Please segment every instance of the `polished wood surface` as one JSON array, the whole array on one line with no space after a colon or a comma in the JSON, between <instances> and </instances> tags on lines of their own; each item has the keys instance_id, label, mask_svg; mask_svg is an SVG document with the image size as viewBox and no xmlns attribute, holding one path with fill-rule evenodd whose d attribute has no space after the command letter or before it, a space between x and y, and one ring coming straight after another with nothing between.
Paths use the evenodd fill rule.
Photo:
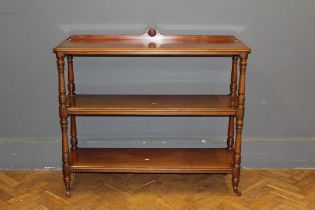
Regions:
<instances>
[{"instance_id":1,"label":"polished wood surface","mask_svg":"<svg viewBox=\"0 0 315 210\"><path fill-rule=\"evenodd\" d=\"M237 72L238 58L237 56L233 56L232 59L232 68L231 73L230 92L230 96L234 98L235 97L237 97ZM228 135L227 142L227 148L231 150L234 149L234 144L235 140L234 136L235 122L235 116L230 114L229 119Z\"/></svg>"},{"instance_id":2,"label":"polished wood surface","mask_svg":"<svg viewBox=\"0 0 315 210\"><path fill-rule=\"evenodd\" d=\"M192 149L182 148L178 149L170 148L128 148L130 149L124 148L81 148L71 152L71 170L76 171L107 172L122 172L145 173L206 173L231 172L233 161L232 163L233 152L226 149Z\"/></svg>"},{"instance_id":3,"label":"polished wood surface","mask_svg":"<svg viewBox=\"0 0 315 210\"><path fill-rule=\"evenodd\" d=\"M67 56L68 72L68 97L74 97L75 95L75 86L74 79L73 60L73 56ZM70 128L71 142L71 148L73 149L77 148L78 141L77 139L77 135L76 120L74 115L72 116L70 116L70 122L71 130Z\"/></svg>"},{"instance_id":4,"label":"polished wood surface","mask_svg":"<svg viewBox=\"0 0 315 210\"><path fill-rule=\"evenodd\" d=\"M165 35L160 34L156 29L152 28L147 30L147 32L142 35L73 35L68 38L57 46L54 50L55 53L78 55L90 55L94 54L101 55L239 55L243 53L249 53L250 49L243 43L235 37L231 35ZM150 35L150 30L152 35Z\"/></svg>"},{"instance_id":5,"label":"polished wood surface","mask_svg":"<svg viewBox=\"0 0 315 210\"><path fill-rule=\"evenodd\" d=\"M56 55L57 59L58 79L59 104L59 110L60 124L62 139L62 152L63 174L63 179L65 184L66 190L66 194L70 196L70 184L71 180L70 171L70 159L69 155L68 128L68 122L67 117L68 119L67 110L67 106L66 102L67 98L66 93L65 76L64 71L65 70L64 65L65 64L63 55L57 55L59 54Z\"/></svg>"},{"instance_id":6,"label":"polished wood surface","mask_svg":"<svg viewBox=\"0 0 315 210\"><path fill-rule=\"evenodd\" d=\"M242 181L240 185L243 195L242 197L235 197L231 192L231 175L215 174L139 174L117 173L77 173L73 180L73 189L72 196L68 197L64 195L62 176L59 170L54 171L50 170L0 171L0 210L7 210L315 210L315 170L306 169L276 170L262 170L242 169Z\"/></svg>"},{"instance_id":7,"label":"polished wood surface","mask_svg":"<svg viewBox=\"0 0 315 210\"><path fill-rule=\"evenodd\" d=\"M234 192L238 195L242 195L238 189L238 185L240 180L240 173L241 155L242 133L244 121L245 103L245 84L246 76L247 60L248 56L247 54L245 55L241 55L240 58L240 64L239 62L240 70L240 77L238 87L238 110L236 118L236 135L234 149L234 163L232 180Z\"/></svg>"},{"instance_id":8,"label":"polished wood surface","mask_svg":"<svg viewBox=\"0 0 315 210\"><path fill-rule=\"evenodd\" d=\"M68 114L83 115L202 115L206 116L213 115L235 115L237 110L237 98L223 95L77 95L73 98L69 99L70 103L68 110Z\"/></svg>"},{"instance_id":9,"label":"polished wood surface","mask_svg":"<svg viewBox=\"0 0 315 210\"><path fill-rule=\"evenodd\" d=\"M186 172L193 173L197 172L214 173L232 173L232 183L235 194L240 195L238 188L240 177L242 134L244 120L245 102L245 87L247 60L250 49L233 35L162 35L154 28L149 28L143 35L73 35L58 45L54 50L57 58L60 124L62 136L62 147L63 177L66 188L66 194L70 196L71 173L77 171L86 172L99 171L122 172L176 172L181 173ZM91 56L210 56L232 57L232 64L230 90L230 95L90 95L76 95L74 77L73 58L83 56ZM156 154L164 155L155 162L135 162L130 169L127 164L132 164L128 159L128 150L116 149L78 149L76 117L80 115L104 115L165 116L220 116L229 117L229 123L227 143L227 148L212 150L208 153L202 151L197 154L196 150L187 150L179 151L170 156L161 150L146 150ZM67 58L68 80L68 93L66 93L65 68L65 58ZM136 159L143 156L144 149L135 150L132 154ZM68 130L68 118L70 118L71 156L69 152ZM103 159L107 160L105 165L100 164ZM118 166L119 161L126 163ZM115 159L110 159L107 152ZM116 163L115 167L107 164ZM181 154L178 158L175 154Z\"/></svg>"}]
</instances>

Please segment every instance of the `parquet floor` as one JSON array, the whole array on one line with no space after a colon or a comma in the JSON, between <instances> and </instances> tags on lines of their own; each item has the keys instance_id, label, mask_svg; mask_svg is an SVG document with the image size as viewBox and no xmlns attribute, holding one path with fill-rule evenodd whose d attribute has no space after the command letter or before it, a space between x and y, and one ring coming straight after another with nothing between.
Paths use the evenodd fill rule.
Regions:
<instances>
[{"instance_id":1,"label":"parquet floor","mask_svg":"<svg viewBox=\"0 0 315 210\"><path fill-rule=\"evenodd\" d=\"M64 187L60 171L0 171L0 210L25 209L85 209L138 210L173 209L186 210L206 210L215 209L219 210L236 209L281 209L285 210L298 209L315 209L315 170L250 170L242 169L240 189L243 193L242 197L235 197L231 188L231 176L218 174L209 175L205 174L119 174L85 173L77 174L72 183L72 194L70 198L64 196Z\"/></svg>"}]
</instances>

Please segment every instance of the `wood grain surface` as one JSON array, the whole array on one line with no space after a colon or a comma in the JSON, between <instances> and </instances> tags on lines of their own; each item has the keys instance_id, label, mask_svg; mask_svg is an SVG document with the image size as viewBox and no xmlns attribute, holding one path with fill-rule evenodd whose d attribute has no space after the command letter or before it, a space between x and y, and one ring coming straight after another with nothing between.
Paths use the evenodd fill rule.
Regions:
<instances>
[{"instance_id":1,"label":"wood grain surface","mask_svg":"<svg viewBox=\"0 0 315 210\"><path fill-rule=\"evenodd\" d=\"M256 170L242 169L242 181L239 185L244 196L238 197L231 193L231 175L213 174L143 174L77 173L73 180L73 192L70 198L65 195L61 171L0 171L0 210L53 210L57 209L64 210L145 210L266 210L310 210L315 209L315 170Z\"/></svg>"},{"instance_id":2,"label":"wood grain surface","mask_svg":"<svg viewBox=\"0 0 315 210\"><path fill-rule=\"evenodd\" d=\"M69 98L69 102L68 113L78 115L202 115L206 116L217 115L222 115L224 116L235 115L237 110L237 98L235 97L220 95L78 95Z\"/></svg>"},{"instance_id":3,"label":"wood grain surface","mask_svg":"<svg viewBox=\"0 0 315 210\"><path fill-rule=\"evenodd\" d=\"M71 170L74 171L107 172L123 172L146 173L224 173L222 172L231 173L233 165L233 154L232 150L224 149L209 149L165 148L132 148L128 149L122 148L80 148L71 152Z\"/></svg>"},{"instance_id":4,"label":"wood grain surface","mask_svg":"<svg viewBox=\"0 0 315 210\"><path fill-rule=\"evenodd\" d=\"M72 35L58 45L54 50L55 53L63 54L80 55L140 55L215 55L239 55L243 53L249 53L250 49L242 42L232 35L162 35L155 28L151 28L141 35L100 35ZM152 36L149 34L153 31Z\"/></svg>"}]
</instances>

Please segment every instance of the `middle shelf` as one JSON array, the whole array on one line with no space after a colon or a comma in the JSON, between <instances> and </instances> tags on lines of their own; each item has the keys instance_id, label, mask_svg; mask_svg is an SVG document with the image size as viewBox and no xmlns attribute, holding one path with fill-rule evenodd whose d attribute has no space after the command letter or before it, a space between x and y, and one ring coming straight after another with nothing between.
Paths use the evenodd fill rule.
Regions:
<instances>
[{"instance_id":1,"label":"middle shelf","mask_svg":"<svg viewBox=\"0 0 315 210\"><path fill-rule=\"evenodd\" d=\"M234 97L226 95L95 95L79 94L81 95L68 96L68 106L67 110L69 115L141 115L154 116L152 115L161 116L177 115L186 116L224 116L235 115L237 111L237 97Z\"/></svg>"}]
</instances>

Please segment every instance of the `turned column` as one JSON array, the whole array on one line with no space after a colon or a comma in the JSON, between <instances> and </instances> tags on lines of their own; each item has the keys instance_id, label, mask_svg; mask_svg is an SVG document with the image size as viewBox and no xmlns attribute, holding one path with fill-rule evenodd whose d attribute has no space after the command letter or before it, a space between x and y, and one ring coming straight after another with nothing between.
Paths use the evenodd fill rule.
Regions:
<instances>
[{"instance_id":1,"label":"turned column","mask_svg":"<svg viewBox=\"0 0 315 210\"><path fill-rule=\"evenodd\" d=\"M236 195L240 196L241 194L239 190L238 189L240 173L241 153L242 132L243 126L244 113L245 93L245 85L246 75L247 59L248 55L246 54L241 54L240 57L240 75L238 89L238 107L236 119L236 137L234 151L234 165L233 169L232 176L233 189Z\"/></svg>"},{"instance_id":2,"label":"turned column","mask_svg":"<svg viewBox=\"0 0 315 210\"><path fill-rule=\"evenodd\" d=\"M69 102L71 105L74 95L75 97L75 85L74 80L73 61L73 56L69 56L71 55L67 56L68 70L68 90ZM77 136L76 119L74 115L71 115L70 118L70 125L71 145L71 150L73 150L77 149L77 143L78 145Z\"/></svg>"},{"instance_id":3,"label":"turned column","mask_svg":"<svg viewBox=\"0 0 315 210\"><path fill-rule=\"evenodd\" d=\"M230 92L230 97L231 95L234 99L236 97L237 85L237 72L238 58L237 56L233 56L232 59L232 69L231 73ZM234 137L235 121L235 117L231 115L230 117L229 115L229 123L228 134L227 145L227 149L232 150L234 147Z\"/></svg>"},{"instance_id":4,"label":"turned column","mask_svg":"<svg viewBox=\"0 0 315 210\"><path fill-rule=\"evenodd\" d=\"M62 134L62 151L63 173L63 178L65 185L66 189L66 193L69 197L70 193L70 180L71 182L70 173L70 164L69 149L68 145L67 126L68 122L67 121L67 117L66 96L66 88L65 84L64 67L64 55L60 54L57 54L57 58L58 78L59 102L59 109L60 123Z\"/></svg>"}]
</instances>

